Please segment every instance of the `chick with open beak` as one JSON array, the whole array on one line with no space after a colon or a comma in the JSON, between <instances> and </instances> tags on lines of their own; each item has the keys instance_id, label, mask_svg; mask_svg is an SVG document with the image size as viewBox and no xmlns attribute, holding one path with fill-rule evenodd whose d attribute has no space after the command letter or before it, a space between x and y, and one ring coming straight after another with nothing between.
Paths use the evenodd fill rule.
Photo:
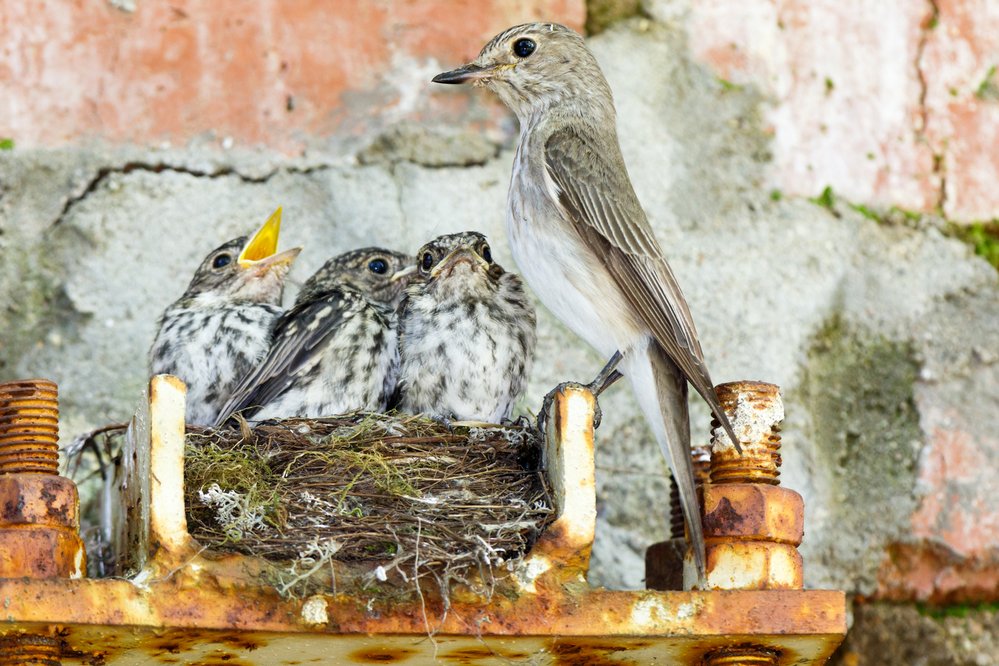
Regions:
<instances>
[{"instance_id":1,"label":"chick with open beak","mask_svg":"<svg viewBox=\"0 0 999 666\"><path fill-rule=\"evenodd\" d=\"M536 314L518 275L506 271L493 260L485 235L470 231L438 237L424 246L417 255L419 278L408 289L403 307L400 344L400 410L410 413L424 413L439 417L499 423L510 416L515 402L524 390L532 362L536 339Z\"/></svg>"},{"instance_id":2,"label":"chick with open beak","mask_svg":"<svg viewBox=\"0 0 999 666\"><path fill-rule=\"evenodd\" d=\"M276 253L281 221L280 207L248 241L246 237L236 238L215 249L202 261L183 296L168 307L159 320L159 329L150 351L149 374L173 374L187 383L187 422L199 425L211 425L238 382L265 353L269 345L271 329L282 312L281 302L286 276L301 247Z\"/></svg>"},{"instance_id":3,"label":"chick with open beak","mask_svg":"<svg viewBox=\"0 0 999 666\"><path fill-rule=\"evenodd\" d=\"M275 418L331 416L357 410L383 411L396 388L399 366L397 336L398 320L396 311L410 281L417 274L408 255L376 247L369 247L345 253L331 259L306 281L293 306L275 325L272 345L261 363L244 378L220 413L216 424L221 425L237 412L253 422Z\"/></svg>"}]
</instances>

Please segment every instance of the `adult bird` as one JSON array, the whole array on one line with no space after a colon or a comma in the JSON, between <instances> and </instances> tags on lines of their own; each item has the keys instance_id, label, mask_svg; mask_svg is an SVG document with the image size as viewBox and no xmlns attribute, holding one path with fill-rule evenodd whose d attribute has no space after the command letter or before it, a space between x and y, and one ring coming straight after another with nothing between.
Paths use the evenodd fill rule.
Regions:
<instances>
[{"instance_id":1,"label":"adult bird","mask_svg":"<svg viewBox=\"0 0 999 666\"><path fill-rule=\"evenodd\" d=\"M212 251L200 264L184 294L166 309L160 319L158 332L149 352L149 374L173 374L187 384L186 418L190 424L211 425L239 381L264 354L269 346L271 328L282 312L281 302L286 276L301 247L276 253L281 221L281 211L279 207L249 240L244 236L231 240Z\"/></svg>"},{"instance_id":2,"label":"adult bird","mask_svg":"<svg viewBox=\"0 0 999 666\"><path fill-rule=\"evenodd\" d=\"M704 543L691 463L687 384L693 384L738 449L738 441L714 391L687 304L634 191L619 146L612 92L592 53L576 32L555 23L531 23L508 28L489 41L471 64L435 76L434 82L450 84L470 83L490 89L519 117L520 133L508 196L508 233L516 263L543 303L565 324L607 358L621 351L620 369L630 380L639 404L670 467L677 483L699 575L704 573Z\"/></svg>"},{"instance_id":3,"label":"adult bird","mask_svg":"<svg viewBox=\"0 0 999 666\"><path fill-rule=\"evenodd\" d=\"M293 307L284 314L275 326L271 345L264 359L244 378L220 413L217 422L219 426L237 412L254 421L278 418L327 416L359 410L382 411L395 390L399 367L397 340L397 309L405 288L415 271L410 256L381 248L370 247L348 252L332 258L304 283Z\"/></svg>"},{"instance_id":4,"label":"adult bird","mask_svg":"<svg viewBox=\"0 0 999 666\"><path fill-rule=\"evenodd\" d=\"M439 417L499 423L510 416L515 402L524 390L532 361L536 339L536 315L519 276L505 270L494 260L486 237L480 233L468 231L439 237L423 246L417 254L420 279L408 287L402 315L400 343L400 410L409 413L426 413Z\"/></svg>"}]
</instances>

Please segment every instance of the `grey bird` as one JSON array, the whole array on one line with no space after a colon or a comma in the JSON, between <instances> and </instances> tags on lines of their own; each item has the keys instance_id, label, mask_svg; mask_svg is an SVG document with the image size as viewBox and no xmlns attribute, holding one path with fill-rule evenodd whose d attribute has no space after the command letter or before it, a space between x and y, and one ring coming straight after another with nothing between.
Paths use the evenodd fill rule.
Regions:
<instances>
[{"instance_id":1,"label":"grey bird","mask_svg":"<svg viewBox=\"0 0 999 666\"><path fill-rule=\"evenodd\" d=\"M691 464L687 382L693 385L738 449L738 442L716 396L687 304L632 187L617 139L615 111L611 91L595 59L578 33L556 23L533 23L512 27L492 38L472 63L434 77L435 82L453 84L469 82L493 90L519 118L520 134L508 197L508 232L515 261L541 300L560 320L607 358L621 351L620 371L631 380L637 400L676 479L699 575L704 575L704 544Z\"/></svg>"},{"instance_id":2,"label":"grey bird","mask_svg":"<svg viewBox=\"0 0 999 666\"><path fill-rule=\"evenodd\" d=\"M254 421L293 417L317 418L360 410L383 411L396 387L399 369L396 310L415 271L410 255L373 247L344 253L329 260L305 282L293 307L276 323L271 345L264 359L244 378L220 413L217 423L221 425L237 412Z\"/></svg>"},{"instance_id":3,"label":"grey bird","mask_svg":"<svg viewBox=\"0 0 999 666\"><path fill-rule=\"evenodd\" d=\"M159 320L159 330L149 352L149 374L173 374L187 384L186 418L190 424L211 425L239 381L260 359L268 349L271 329L282 312L281 303L286 275L301 249L295 248L276 254L281 218L280 207L248 241L246 237L236 238L215 249L202 261L183 296L167 308Z\"/></svg>"},{"instance_id":4,"label":"grey bird","mask_svg":"<svg viewBox=\"0 0 999 666\"><path fill-rule=\"evenodd\" d=\"M439 237L424 246L417 254L420 279L409 286L403 308L400 343L401 367L400 380L401 412L424 413L438 417L499 423L509 418L515 402L524 390L532 361L536 340L536 314L518 275L506 271L494 260L485 235L469 231Z\"/></svg>"}]
</instances>

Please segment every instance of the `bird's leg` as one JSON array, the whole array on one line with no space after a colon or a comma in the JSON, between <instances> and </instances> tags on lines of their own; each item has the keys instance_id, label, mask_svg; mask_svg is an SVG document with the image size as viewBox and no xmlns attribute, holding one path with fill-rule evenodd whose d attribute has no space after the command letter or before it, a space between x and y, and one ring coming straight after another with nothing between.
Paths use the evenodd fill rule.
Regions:
<instances>
[{"instance_id":1,"label":"bird's leg","mask_svg":"<svg viewBox=\"0 0 999 666\"><path fill-rule=\"evenodd\" d=\"M449 430L449 431L453 430L455 420L453 414L447 413L425 413L424 416Z\"/></svg>"},{"instance_id":2,"label":"bird's leg","mask_svg":"<svg viewBox=\"0 0 999 666\"><path fill-rule=\"evenodd\" d=\"M554 400L554 396L569 386L585 388L593 394L595 399L594 428L598 428L602 420L602 414L597 397L624 376L616 368L624 356L619 350L615 352L593 380L588 384L583 384L576 382L562 382L546 395L543 401L541 410L538 415L538 428L544 434L546 426L545 420Z\"/></svg>"},{"instance_id":3,"label":"bird's leg","mask_svg":"<svg viewBox=\"0 0 999 666\"><path fill-rule=\"evenodd\" d=\"M588 386L591 392L597 397L616 382L624 376L616 369L623 357L620 351L615 352L594 379Z\"/></svg>"}]
</instances>

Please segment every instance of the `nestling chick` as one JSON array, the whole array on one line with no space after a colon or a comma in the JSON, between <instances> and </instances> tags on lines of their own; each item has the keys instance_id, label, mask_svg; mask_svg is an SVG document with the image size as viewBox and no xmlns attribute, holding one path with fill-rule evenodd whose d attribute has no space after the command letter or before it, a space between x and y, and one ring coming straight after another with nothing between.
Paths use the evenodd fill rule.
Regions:
<instances>
[{"instance_id":1,"label":"nestling chick","mask_svg":"<svg viewBox=\"0 0 999 666\"><path fill-rule=\"evenodd\" d=\"M403 307L400 344L401 364L400 386L402 411L497 423L509 417L515 402L524 389L532 362L536 339L536 314L517 275L507 272L493 260L485 236L475 232L464 232L439 237L422 248L417 256L421 279L409 287Z\"/></svg>"},{"instance_id":2,"label":"nestling chick","mask_svg":"<svg viewBox=\"0 0 999 666\"><path fill-rule=\"evenodd\" d=\"M219 425L237 411L255 421L277 418L330 416L357 410L379 411L384 409L395 388L399 369L396 310L408 281L415 273L409 256L381 248L365 248L340 255L330 260L305 282L294 306L275 325L272 344L265 358L241 383L220 413Z\"/></svg>"},{"instance_id":3,"label":"nestling chick","mask_svg":"<svg viewBox=\"0 0 999 666\"><path fill-rule=\"evenodd\" d=\"M186 420L195 425L211 425L238 382L265 353L269 345L271 328L282 312L280 305L286 276L301 247L276 254L281 218L280 207L248 242L245 236L232 240L211 252L201 263L183 296L167 308L160 319L158 332L150 350L149 374L173 374L187 383Z\"/></svg>"}]
</instances>

